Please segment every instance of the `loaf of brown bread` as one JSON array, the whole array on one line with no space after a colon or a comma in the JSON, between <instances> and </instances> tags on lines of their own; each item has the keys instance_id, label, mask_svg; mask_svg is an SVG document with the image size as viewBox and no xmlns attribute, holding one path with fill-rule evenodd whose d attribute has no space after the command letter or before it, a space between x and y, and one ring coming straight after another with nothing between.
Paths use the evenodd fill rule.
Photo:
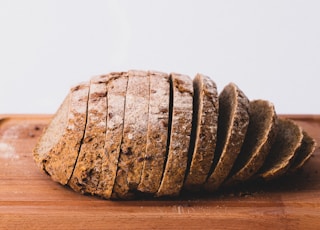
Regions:
<instances>
[{"instance_id":1,"label":"loaf of brown bread","mask_svg":"<svg viewBox=\"0 0 320 230\"><path fill-rule=\"evenodd\" d=\"M211 78L198 73L193 80L185 75L174 73L169 75L161 72L131 70L127 72L116 72L91 78L90 82L80 84L72 88L40 138L33 152L36 164L55 181L68 186L78 192L95 195L107 199L130 199L147 196L161 197L179 195L182 189L192 192L205 190L211 193L219 189L259 178L269 180L294 172L305 164L315 150L316 141L298 125L289 119L277 118L273 104L265 100L257 100L249 101L243 92L233 83L228 84L218 95L217 87Z\"/></svg>"}]
</instances>

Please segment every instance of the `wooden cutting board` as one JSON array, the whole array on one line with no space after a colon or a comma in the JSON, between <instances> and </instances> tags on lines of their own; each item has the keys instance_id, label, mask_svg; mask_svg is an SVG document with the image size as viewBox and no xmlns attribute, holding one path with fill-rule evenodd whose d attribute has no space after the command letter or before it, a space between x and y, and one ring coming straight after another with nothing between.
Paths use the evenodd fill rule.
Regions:
<instances>
[{"instance_id":1,"label":"wooden cutting board","mask_svg":"<svg viewBox=\"0 0 320 230\"><path fill-rule=\"evenodd\" d=\"M296 174L268 184L257 184L244 188L240 188L209 196L195 195L196 196L186 195L179 199L173 200L109 201L93 197L81 195L52 181L48 176L37 168L32 157L32 150L43 129L50 122L51 115L0 115L0 229L222 229L316 229L320 229L320 151L318 146L313 156L302 169ZM281 115L294 119L320 143L320 115Z\"/></svg>"}]
</instances>

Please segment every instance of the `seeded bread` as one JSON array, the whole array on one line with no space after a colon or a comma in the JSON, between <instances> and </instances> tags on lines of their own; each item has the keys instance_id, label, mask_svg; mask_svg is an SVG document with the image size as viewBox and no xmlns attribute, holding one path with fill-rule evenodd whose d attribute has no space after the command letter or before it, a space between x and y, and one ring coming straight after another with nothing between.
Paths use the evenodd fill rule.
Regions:
<instances>
[{"instance_id":1,"label":"seeded bread","mask_svg":"<svg viewBox=\"0 0 320 230\"><path fill-rule=\"evenodd\" d=\"M188 76L179 74L172 73L170 76L171 82L171 104L172 112L169 124L170 126L167 158L163 175L160 186L155 196L178 196L183 185L187 164L188 154L192 123L193 99L193 86L192 81Z\"/></svg>"},{"instance_id":2,"label":"seeded bread","mask_svg":"<svg viewBox=\"0 0 320 230\"><path fill-rule=\"evenodd\" d=\"M274 142L276 133L276 123L277 119L273 104L267 101L263 100L255 100L250 102L249 109L249 114L250 118L247 133L240 153L232 169L228 179L224 184L227 186L230 186L247 180L251 177L260 169L264 162L266 157L269 152L271 147Z\"/></svg>"},{"instance_id":3,"label":"seeded bread","mask_svg":"<svg viewBox=\"0 0 320 230\"><path fill-rule=\"evenodd\" d=\"M126 93L124 124L124 128L117 173L116 180L117 186L114 187L114 192L116 197L125 199L131 197L130 191L136 190L138 185L140 182L144 159L146 154L147 134L148 128L148 118L149 96L149 77L147 72L130 70L128 73L128 85Z\"/></svg>"},{"instance_id":4,"label":"seeded bread","mask_svg":"<svg viewBox=\"0 0 320 230\"><path fill-rule=\"evenodd\" d=\"M104 74L104 76L93 77L90 82L90 90L88 104L88 109L87 122L85 130L85 134L76 163L73 173L68 184L73 190L83 193L96 194L98 183L99 185L102 162L105 158L104 150L106 127L106 121L107 105L106 96L107 90L106 83L108 76Z\"/></svg>"},{"instance_id":5,"label":"seeded bread","mask_svg":"<svg viewBox=\"0 0 320 230\"><path fill-rule=\"evenodd\" d=\"M190 164L184 184L184 189L191 190L199 190L205 182L213 160L216 143L218 114L218 95L216 85L209 77L199 74L197 74L193 81L194 92L193 111L194 116L193 121L192 142L189 158Z\"/></svg>"},{"instance_id":6,"label":"seeded bread","mask_svg":"<svg viewBox=\"0 0 320 230\"><path fill-rule=\"evenodd\" d=\"M169 110L170 84L168 75L164 73L152 71L154 72L148 72L150 80L150 95L149 110L146 155L144 161L140 184L139 183L138 190L142 192L154 194L159 188L164 168L164 164L166 156L166 150L168 134Z\"/></svg>"},{"instance_id":7,"label":"seeded bread","mask_svg":"<svg viewBox=\"0 0 320 230\"><path fill-rule=\"evenodd\" d=\"M303 137L301 145L297 150L295 154L296 155L291 166L290 167L290 171L293 172L294 172L303 166L305 163L311 156L315 149L316 145L316 143L314 139L310 136L309 136L307 132L303 131Z\"/></svg>"},{"instance_id":8,"label":"seeded bread","mask_svg":"<svg viewBox=\"0 0 320 230\"><path fill-rule=\"evenodd\" d=\"M278 119L278 130L275 142L271 148L270 152L267 157L258 175L266 180L269 180L280 176L286 172L294 159L295 153L300 146L302 141L303 135L301 127L300 127L292 121L287 119Z\"/></svg>"},{"instance_id":9,"label":"seeded bread","mask_svg":"<svg viewBox=\"0 0 320 230\"><path fill-rule=\"evenodd\" d=\"M241 149L246 133L249 122L249 115L248 111L249 107L249 101L243 92L234 84L231 83L225 87L219 96L219 112L218 125L217 148L216 146L215 156L209 176L205 185L205 189L209 191L216 191L228 175Z\"/></svg>"},{"instance_id":10,"label":"seeded bread","mask_svg":"<svg viewBox=\"0 0 320 230\"><path fill-rule=\"evenodd\" d=\"M35 161L40 168L50 175L52 179L64 185L67 184L73 170L77 158L84 132L87 114L87 104L89 87L89 83L81 83L71 89L69 93L51 121L49 125L40 138L33 152Z\"/></svg>"}]
</instances>

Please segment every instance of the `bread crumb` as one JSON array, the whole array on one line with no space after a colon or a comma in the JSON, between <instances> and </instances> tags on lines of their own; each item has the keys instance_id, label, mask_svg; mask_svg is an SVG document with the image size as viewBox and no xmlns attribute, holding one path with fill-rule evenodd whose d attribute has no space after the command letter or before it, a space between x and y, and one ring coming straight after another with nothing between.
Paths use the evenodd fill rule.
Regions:
<instances>
[{"instance_id":1,"label":"bread crumb","mask_svg":"<svg viewBox=\"0 0 320 230\"><path fill-rule=\"evenodd\" d=\"M11 145L6 143L0 143L0 158L7 159L19 159L19 154L18 156L15 152L15 148Z\"/></svg>"}]
</instances>

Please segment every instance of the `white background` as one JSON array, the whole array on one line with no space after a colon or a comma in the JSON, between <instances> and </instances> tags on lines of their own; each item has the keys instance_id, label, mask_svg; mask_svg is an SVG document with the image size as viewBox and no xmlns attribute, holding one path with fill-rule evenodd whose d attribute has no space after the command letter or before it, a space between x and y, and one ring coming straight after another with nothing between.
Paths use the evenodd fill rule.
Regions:
<instances>
[{"instance_id":1,"label":"white background","mask_svg":"<svg viewBox=\"0 0 320 230\"><path fill-rule=\"evenodd\" d=\"M91 76L115 71L125 71L129 69L149 69L170 72L179 72L193 76L198 72L208 75L217 83L219 91L230 81L235 82L246 94L251 99L261 98L272 101L275 105L278 113L320 113L320 102L319 98L320 88L320 1L256 1L181 1L168 0L154 1L149 0L105 1L72 1L0 0L0 113L54 113L68 92L70 87L80 82L88 80Z\"/></svg>"}]
</instances>

